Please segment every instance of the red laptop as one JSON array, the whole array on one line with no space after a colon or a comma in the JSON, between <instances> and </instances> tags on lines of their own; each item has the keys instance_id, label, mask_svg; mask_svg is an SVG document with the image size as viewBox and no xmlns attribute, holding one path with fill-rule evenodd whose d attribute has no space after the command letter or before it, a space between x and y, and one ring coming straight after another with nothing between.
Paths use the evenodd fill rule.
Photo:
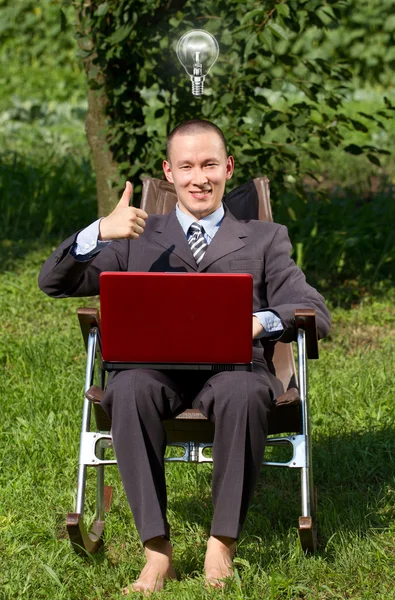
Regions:
<instances>
[{"instance_id":1,"label":"red laptop","mask_svg":"<svg viewBox=\"0 0 395 600\"><path fill-rule=\"evenodd\" d=\"M100 275L100 292L103 366L108 370L135 368L227 370L252 370L252 276L247 274L105 272Z\"/></svg>"}]
</instances>

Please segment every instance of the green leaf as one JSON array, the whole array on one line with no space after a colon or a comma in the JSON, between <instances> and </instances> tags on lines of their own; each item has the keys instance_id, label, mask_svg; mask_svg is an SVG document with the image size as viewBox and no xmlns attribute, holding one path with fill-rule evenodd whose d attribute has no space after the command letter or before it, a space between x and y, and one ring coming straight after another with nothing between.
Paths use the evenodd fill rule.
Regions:
<instances>
[{"instance_id":1,"label":"green leaf","mask_svg":"<svg viewBox=\"0 0 395 600\"><path fill-rule=\"evenodd\" d=\"M250 563L245 559L236 557L233 561L236 565L240 565L244 567L249 568L251 567Z\"/></svg>"},{"instance_id":2,"label":"green leaf","mask_svg":"<svg viewBox=\"0 0 395 600\"><path fill-rule=\"evenodd\" d=\"M43 564L44 569L46 570L48 574L59 586L63 587L63 586L57 574L49 565L45 564Z\"/></svg>"},{"instance_id":3,"label":"green leaf","mask_svg":"<svg viewBox=\"0 0 395 600\"><path fill-rule=\"evenodd\" d=\"M293 119L293 121L292 121L295 126L299 128L305 126L306 124L306 116L303 114L297 114Z\"/></svg>"},{"instance_id":4,"label":"green leaf","mask_svg":"<svg viewBox=\"0 0 395 600\"><path fill-rule=\"evenodd\" d=\"M100 3L97 9L94 14L96 15L94 16L100 17L106 15L109 9L109 6L107 2Z\"/></svg>"},{"instance_id":5,"label":"green leaf","mask_svg":"<svg viewBox=\"0 0 395 600\"><path fill-rule=\"evenodd\" d=\"M381 165L380 161L378 157L372 154L367 154L367 157L369 161L373 164L377 165L377 166L381 167Z\"/></svg>"},{"instance_id":6,"label":"green leaf","mask_svg":"<svg viewBox=\"0 0 395 600\"><path fill-rule=\"evenodd\" d=\"M366 133L370 130L364 124L359 121L352 119L350 119L350 121L355 129L362 132Z\"/></svg>"},{"instance_id":7,"label":"green leaf","mask_svg":"<svg viewBox=\"0 0 395 600\"><path fill-rule=\"evenodd\" d=\"M260 15L263 19L265 15L265 13L263 8L262 6L254 9L245 13L243 17L241 18L240 23L242 25L248 22L248 21L252 21L256 16Z\"/></svg>"},{"instance_id":8,"label":"green leaf","mask_svg":"<svg viewBox=\"0 0 395 600\"><path fill-rule=\"evenodd\" d=\"M355 144L351 144L347 146L344 149L346 152L355 155L359 155L363 153L363 149L359 146Z\"/></svg>"},{"instance_id":9,"label":"green leaf","mask_svg":"<svg viewBox=\"0 0 395 600\"><path fill-rule=\"evenodd\" d=\"M277 4L276 8L277 14L283 17L289 17L290 15L290 10L288 5L282 2L278 4Z\"/></svg>"},{"instance_id":10,"label":"green leaf","mask_svg":"<svg viewBox=\"0 0 395 600\"><path fill-rule=\"evenodd\" d=\"M125 25L116 30L112 35L107 38L107 42L112 45L118 44L129 36L133 29L133 25Z\"/></svg>"},{"instance_id":11,"label":"green leaf","mask_svg":"<svg viewBox=\"0 0 395 600\"><path fill-rule=\"evenodd\" d=\"M63 34L67 29L67 17L61 7L60 9L60 30Z\"/></svg>"},{"instance_id":12,"label":"green leaf","mask_svg":"<svg viewBox=\"0 0 395 600\"><path fill-rule=\"evenodd\" d=\"M113 92L115 96L119 96L121 95L128 89L125 83L116 88L113 88Z\"/></svg>"},{"instance_id":13,"label":"green leaf","mask_svg":"<svg viewBox=\"0 0 395 600\"><path fill-rule=\"evenodd\" d=\"M364 112L360 111L358 111L358 114L362 116L367 119L371 120L375 120L373 116Z\"/></svg>"},{"instance_id":14,"label":"green leaf","mask_svg":"<svg viewBox=\"0 0 395 600\"><path fill-rule=\"evenodd\" d=\"M395 14L389 16L384 20L383 27L384 31L388 31L391 32L395 31Z\"/></svg>"},{"instance_id":15,"label":"green leaf","mask_svg":"<svg viewBox=\"0 0 395 600\"><path fill-rule=\"evenodd\" d=\"M322 58L315 58L315 62L319 65L324 72L329 73L330 73L330 63Z\"/></svg>"},{"instance_id":16,"label":"green leaf","mask_svg":"<svg viewBox=\"0 0 395 600\"><path fill-rule=\"evenodd\" d=\"M272 111L267 111L264 115L263 123L265 123L269 122L277 117L281 113L277 110L270 110Z\"/></svg>"},{"instance_id":17,"label":"green leaf","mask_svg":"<svg viewBox=\"0 0 395 600\"><path fill-rule=\"evenodd\" d=\"M319 143L321 148L324 150L329 150L331 149L331 145L330 144L327 140L321 139L320 139Z\"/></svg>"},{"instance_id":18,"label":"green leaf","mask_svg":"<svg viewBox=\"0 0 395 600\"><path fill-rule=\"evenodd\" d=\"M320 181L317 176L313 171L308 170L305 174L312 178L314 180L318 183L320 183Z\"/></svg>"},{"instance_id":19,"label":"green leaf","mask_svg":"<svg viewBox=\"0 0 395 600\"><path fill-rule=\"evenodd\" d=\"M275 37L281 40L287 40L287 38L284 29L278 25L274 24L273 25L269 24L267 27Z\"/></svg>"},{"instance_id":20,"label":"green leaf","mask_svg":"<svg viewBox=\"0 0 395 600\"><path fill-rule=\"evenodd\" d=\"M386 155L390 155L391 153L387 150L375 147L376 146L369 145L365 145L362 147L364 151L367 150L377 153Z\"/></svg>"},{"instance_id":21,"label":"green leaf","mask_svg":"<svg viewBox=\"0 0 395 600\"><path fill-rule=\"evenodd\" d=\"M179 26L180 22L180 20L174 17L172 17L169 19L169 23L171 27L175 29L176 28Z\"/></svg>"},{"instance_id":22,"label":"green leaf","mask_svg":"<svg viewBox=\"0 0 395 600\"><path fill-rule=\"evenodd\" d=\"M283 54L280 56L278 56L278 59L284 64L291 67L295 65L296 62L295 57L289 54Z\"/></svg>"},{"instance_id":23,"label":"green leaf","mask_svg":"<svg viewBox=\"0 0 395 600\"><path fill-rule=\"evenodd\" d=\"M317 11L317 13L319 17L323 22L325 24L329 23L331 21L336 21L337 19L334 14L330 6L326 6L321 8Z\"/></svg>"},{"instance_id":24,"label":"green leaf","mask_svg":"<svg viewBox=\"0 0 395 600\"><path fill-rule=\"evenodd\" d=\"M78 57L83 59L87 58L92 55L92 50L86 50L79 48L76 53Z\"/></svg>"},{"instance_id":25,"label":"green leaf","mask_svg":"<svg viewBox=\"0 0 395 600\"><path fill-rule=\"evenodd\" d=\"M297 242L296 245L296 262L297 266L301 269L303 269L304 265L303 266L304 254L304 246L303 242Z\"/></svg>"},{"instance_id":26,"label":"green leaf","mask_svg":"<svg viewBox=\"0 0 395 600\"><path fill-rule=\"evenodd\" d=\"M328 106L333 109L336 111L340 103L340 100L336 98L328 98L327 101Z\"/></svg>"},{"instance_id":27,"label":"green leaf","mask_svg":"<svg viewBox=\"0 0 395 600\"><path fill-rule=\"evenodd\" d=\"M305 95L309 98L314 101L316 101L317 97L316 96L317 92L316 90L316 86L310 86L303 84L301 84L300 87L301 91L303 91Z\"/></svg>"},{"instance_id":28,"label":"green leaf","mask_svg":"<svg viewBox=\"0 0 395 600\"><path fill-rule=\"evenodd\" d=\"M221 43L231 46L233 40L232 39L232 34L229 30L225 30L222 32L221 39L220 37Z\"/></svg>"}]
</instances>

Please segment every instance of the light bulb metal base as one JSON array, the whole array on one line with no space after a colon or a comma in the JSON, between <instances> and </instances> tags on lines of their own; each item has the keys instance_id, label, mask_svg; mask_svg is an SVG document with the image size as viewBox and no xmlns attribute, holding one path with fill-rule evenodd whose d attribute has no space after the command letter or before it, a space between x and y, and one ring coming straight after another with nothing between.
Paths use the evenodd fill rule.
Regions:
<instances>
[{"instance_id":1,"label":"light bulb metal base","mask_svg":"<svg viewBox=\"0 0 395 600\"><path fill-rule=\"evenodd\" d=\"M195 96L199 96L203 95L204 89L204 84L205 76L191 76L192 90L192 94Z\"/></svg>"},{"instance_id":2,"label":"light bulb metal base","mask_svg":"<svg viewBox=\"0 0 395 600\"><path fill-rule=\"evenodd\" d=\"M219 52L219 48L218 43L213 35L206 31L198 29L190 31L183 35L178 41L176 51L178 59L183 66L186 72L190 77L192 85L192 94L195 96L202 96L204 89L204 79L217 59Z\"/></svg>"}]
</instances>

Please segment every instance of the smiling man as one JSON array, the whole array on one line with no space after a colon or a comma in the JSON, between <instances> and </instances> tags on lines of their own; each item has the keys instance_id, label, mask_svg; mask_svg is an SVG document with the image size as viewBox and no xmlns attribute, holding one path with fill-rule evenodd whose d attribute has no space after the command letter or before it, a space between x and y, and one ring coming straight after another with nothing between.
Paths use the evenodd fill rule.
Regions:
<instances>
[{"instance_id":1,"label":"smiling man","mask_svg":"<svg viewBox=\"0 0 395 600\"><path fill-rule=\"evenodd\" d=\"M112 419L112 434L120 472L130 506L145 550L146 564L138 579L124 589L124 593L160 590L167 579L175 577L166 507L167 502L164 469L165 434L162 422L193 406L215 423L214 462L212 493L214 511L204 566L206 579L210 585L221 586L224 579L232 574L232 563L236 542L245 519L262 463L268 426L268 416L274 401L284 391L272 365L273 344L279 339L286 342L293 340L293 316L295 308L312 308L316 310L319 337L329 332L330 320L323 297L307 283L303 274L290 257L291 246L284 226L256 221L239 222L224 208L222 201L226 181L232 177L235 161L227 153L225 140L221 130L208 121L194 120L180 124L169 136L163 169L167 180L175 185L178 203L171 215L150 215L129 205L133 188L129 182L114 212L64 241L43 266L39 279L40 288L53 297L97 295L99 291L99 276L102 271L174 271L223 273L246 271L253 275L253 294L252 337L254 363L252 372L221 372L212 376L203 372L161 371L142 369L122 371L110 376L102 404ZM221 307L216 303L213 307L221 320Z\"/></svg>"},{"instance_id":2,"label":"smiling man","mask_svg":"<svg viewBox=\"0 0 395 600\"><path fill-rule=\"evenodd\" d=\"M234 169L234 158L227 155L225 140L221 131L209 126L205 129L193 122L189 124L181 124L170 134L167 144L167 159L163 163L163 167L166 178L175 185L179 208L195 220L199 220L211 214L221 206L226 181L232 177Z\"/></svg>"}]
</instances>

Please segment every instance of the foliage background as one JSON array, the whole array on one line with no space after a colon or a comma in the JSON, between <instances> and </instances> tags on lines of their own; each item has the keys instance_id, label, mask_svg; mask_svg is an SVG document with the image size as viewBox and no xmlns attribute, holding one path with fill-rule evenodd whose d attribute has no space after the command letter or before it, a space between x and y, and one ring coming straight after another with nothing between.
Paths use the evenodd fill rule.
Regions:
<instances>
[{"instance_id":1,"label":"foliage background","mask_svg":"<svg viewBox=\"0 0 395 600\"><path fill-rule=\"evenodd\" d=\"M310 173L313 178L319 149L328 150L339 145L352 154L361 153L363 146L369 161L377 165L379 161L375 145L369 137L352 137L353 132L368 134L373 122L376 130L385 129L385 119L392 117L391 101L382 97L371 114L360 112L357 116L348 114L343 105L358 81L389 84L394 63L394 53L384 51L394 43L393 2L351 2L310 0L281 2L273 0L257 4L254 0L202 1L108 1L102 2L80 2L78 11L81 22L79 29L80 56L86 61L89 87L102 90L108 100L109 134L110 145L121 173L139 177L149 174L159 176L166 134L180 121L195 117L211 118L223 129L238 165L234 183L264 173L273 181L273 189L280 194L286 182ZM204 97L196 98L191 95L189 80L176 58L175 45L180 36L192 28L204 28L218 38L221 55L207 80ZM360 39L369 34L368 48ZM361 28L362 18L369 25ZM364 144L349 142L363 140Z\"/></svg>"}]
</instances>

